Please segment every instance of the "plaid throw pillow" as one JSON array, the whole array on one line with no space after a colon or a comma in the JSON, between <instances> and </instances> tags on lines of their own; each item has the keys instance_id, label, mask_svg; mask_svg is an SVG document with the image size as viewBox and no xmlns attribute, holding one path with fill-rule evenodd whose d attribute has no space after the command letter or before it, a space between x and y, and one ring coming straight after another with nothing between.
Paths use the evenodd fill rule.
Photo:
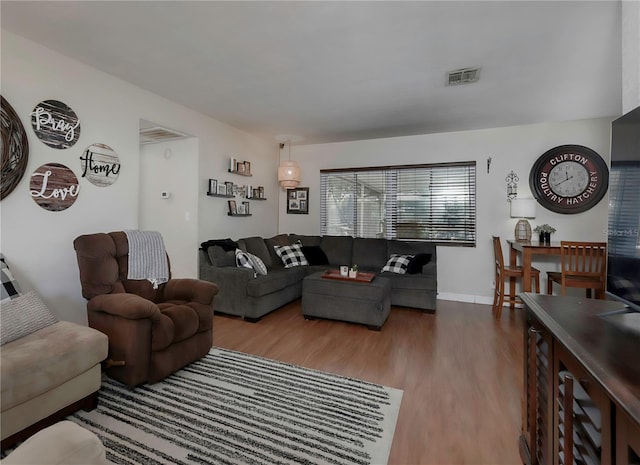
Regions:
<instances>
[{"instance_id":1,"label":"plaid throw pillow","mask_svg":"<svg viewBox=\"0 0 640 465\"><path fill-rule=\"evenodd\" d=\"M254 270L258 274L263 275L267 275L267 269L264 263L260 258L255 255L245 252L240 249L236 249L235 255L236 257L236 265L239 267L243 267Z\"/></svg>"},{"instance_id":2,"label":"plaid throw pillow","mask_svg":"<svg viewBox=\"0 0 640 465\"><path fill-rule=\"evenodd\" d=\"M273 246L276 253L280 258L285 268L290 268L296 266L308 266L309 264L302 250L302 246L299 241L291 246Z\"/></svg>"},{"instance_id":3,"label":"plaid throw pillow","mask_svg":"<svg viewBox=\"0 0 640 465\"><path fill-rule=\"evenodd\" d=\"M408 255L392 254L384 267L383 266L382 272L389 272L399 274L406 274L410 261L413 257L413 255Z\"/></svg>"},{"instance_id":4,"label":"plaid throw pillow","mask_svg":"<svg viewBox=\"0 0 640 465\"><path fill-rule=\"evenodd\" d=\"M8 301L15 298L19 296L21 291L6 262L4 255L0 253L0 270L2 286L1 287L1 297L0 301L3 302Z\"/></svg>"}]
</instances>

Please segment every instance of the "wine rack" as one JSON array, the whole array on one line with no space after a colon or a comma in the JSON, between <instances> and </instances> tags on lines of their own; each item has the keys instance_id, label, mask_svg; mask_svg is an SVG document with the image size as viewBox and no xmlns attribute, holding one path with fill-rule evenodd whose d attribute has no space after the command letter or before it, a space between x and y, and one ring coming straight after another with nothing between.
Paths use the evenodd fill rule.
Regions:
<instances>
[{"instance_id":1,"label":"wine rack","mask_svg":"<svg viewBox=\"0 0 640 465\"><path fill-rule=\"evenodd\" d=\"M556 372L557 376L556 405L557 412L556 416L557 440L556 452L558 459L553 462L562 465L587 465L610 464L612 455L611 448L611 428L610 403L606 395L572 357L558 349L557 354Z\"/></svg>"}]
</instances>

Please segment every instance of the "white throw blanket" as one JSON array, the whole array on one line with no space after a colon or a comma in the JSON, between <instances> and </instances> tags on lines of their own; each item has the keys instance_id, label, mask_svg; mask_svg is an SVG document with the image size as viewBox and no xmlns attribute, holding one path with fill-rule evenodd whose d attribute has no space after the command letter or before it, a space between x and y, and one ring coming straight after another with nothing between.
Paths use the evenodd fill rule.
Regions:
<instances>
[{"instance_id":1,"label":"white throw blanket","mask_svg":"<svg viewBox=\"0 0 640 465\"><path fill-rule=\"evenodd\" d=\"M148 279L153 285L154 289L157 289L158 285L167 282L169 278L169 268L165 248L162 237L158 231L124 230L128 240L129 249L128 262L128 279L135 280Z\"/></svg>"}]
</instances>

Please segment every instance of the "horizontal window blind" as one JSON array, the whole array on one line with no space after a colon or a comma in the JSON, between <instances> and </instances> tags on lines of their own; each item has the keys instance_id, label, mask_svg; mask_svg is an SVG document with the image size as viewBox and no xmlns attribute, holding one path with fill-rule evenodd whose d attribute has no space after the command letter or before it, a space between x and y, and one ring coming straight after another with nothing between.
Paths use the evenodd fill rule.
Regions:
<instances>
[{"instance_id":1,"label":"horizontal window blind","mask_svg":"<svg viewBox=\"0 0 640 465\"><path fill-rule=\"evenodd\" d=\"M343 170L321 170L321 234L424 240L434 241L445 244L475 245L476 235L476 179L475 162L404 166Z\"/></svg>"},{"instance_id":2,"label":"horizontal window blind","mask_svg":"<svg viewBox=\"0 0 640 465\"><path fill-rule=\"evenodd\" d=\"M632 162L621 162L612 164L610 172L609 185L609 223L608 240L609 254L636 257L640 256L640 236L638 232L640 228L640 211L637 207L640 203L640 164Z\"/></svg>"}]
</instances>

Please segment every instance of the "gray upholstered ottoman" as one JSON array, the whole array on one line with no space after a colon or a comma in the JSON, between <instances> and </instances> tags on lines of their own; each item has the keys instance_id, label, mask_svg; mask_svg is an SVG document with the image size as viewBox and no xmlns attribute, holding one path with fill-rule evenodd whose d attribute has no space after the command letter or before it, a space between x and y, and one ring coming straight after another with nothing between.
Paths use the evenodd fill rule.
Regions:
<instances>
[{"instance_id":1,"label":"gray upholstered ottoman","mask_svg":"<svg viewBox=\"0 0 640 465\"><path fill-rule=\"evenodd\" d=\"M390 312L390 298L391 284L387 278L376 277L369 283L322 278L324 272L319 272L308 276L303 280L302 303L302 314L306 319L319 318L325 318L368 325L369 329L380 330Z\"/></svg>"}]
</instances>

